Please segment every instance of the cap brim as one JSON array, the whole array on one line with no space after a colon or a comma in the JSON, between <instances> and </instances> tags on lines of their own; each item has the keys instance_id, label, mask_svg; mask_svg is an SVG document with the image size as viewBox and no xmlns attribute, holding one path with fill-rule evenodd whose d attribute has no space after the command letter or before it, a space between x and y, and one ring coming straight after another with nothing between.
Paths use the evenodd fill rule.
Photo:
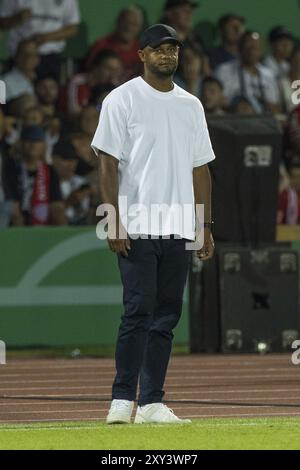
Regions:
<instances>
[{"instance_id":1,"label":"cap brim","mask_svg":"<svg viewBox=\"0 0 300 470\"><path fill-rule=\"evenodd\" d=\"M292 35L289 33L281 33L283 34L279 34L272 39L270 40L273 41L274 41L285 38L292 40L294 39Z\"/></svg>"},{"instance_id":2,"label":"cap brim","mask_svg":"<svg viewBox=\"0 0 300 470\"><path fill-rule=\"evenodd\" d=\"M162 44L168 43L168 42L179 45L179 46L183 46L183 44L178 40L172 37L165 37L158 40L159 41L154 41L147 45L153 48L155 48L161 45Z\"/></svg>"}]
</instances>

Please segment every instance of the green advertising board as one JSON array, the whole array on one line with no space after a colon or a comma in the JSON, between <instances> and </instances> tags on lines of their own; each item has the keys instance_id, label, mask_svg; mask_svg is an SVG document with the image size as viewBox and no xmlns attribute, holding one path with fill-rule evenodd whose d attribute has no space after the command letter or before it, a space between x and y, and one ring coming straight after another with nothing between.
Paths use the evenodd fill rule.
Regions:
<instances>
[{"instance_id":1,"label":"green advertising board","mask_svg":"<svg viewBox=\"0 0 300 470\"><path fill-rule=\"evenodd\" d=\"M99 240L96 236L95 228L16 228L0 231L1 262L0 279L0 338L10 347L45 346L55 346L114 345L122 312L122 287L116 257L108 248L106 240ZM182 319L175 332L175 343L188 343L187 291L186 291Z\"/></svg>"}]
</instances>

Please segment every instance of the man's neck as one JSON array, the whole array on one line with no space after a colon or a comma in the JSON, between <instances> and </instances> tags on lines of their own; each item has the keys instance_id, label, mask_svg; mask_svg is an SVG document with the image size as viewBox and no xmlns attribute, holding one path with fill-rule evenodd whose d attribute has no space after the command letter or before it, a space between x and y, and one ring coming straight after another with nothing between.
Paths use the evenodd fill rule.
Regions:
<instances>
[{"instance_id":1,"label":"man's neck","mask_svg":"<svg viewBox=\"0 0 300 470\"><path fill-rule=\"evenodd\" d=\"M126 39L122 37L117 33L116 32L115 36L122 45L122 46L124 49L128 49L134 44L135 40L134 38L132 39Z\"/></svg>"},{"instance_id":2,"label":"man's neck","mask_svg":"<svg viewBox=\"0 0 300 470\"><path fill-rule=\"evenodd\" d=\"M246 64L242 62L242 65L243 69L244 69L249 73L253 75L257 75L258 71L257 73L257 64Z\"/></svg>"},{"instance_id":3,"label":"man's neck","mask_svg":"<svg viewBox=\"0 0 300 470\"><path fill-rule=\"evenodd\" d=\"M157 90L163 92L168 92L173 90L174 86L172 79L173 79L173 76L164 78L159 78L153 74L145 70L143 75L142 78L151 86Z\"/></svg>"},{"instance_id":4,"label":"man's neck","mask_svg":"<svg viewBox=\"0 0 300 470\"><path fill-rule=\"evenodd\" d=\"M224 50L229 53L235 56L239 55L238 54L238 48L237 44L233 43L235 44L227 43L225 42L223 45Z\"/></svg>"},{"instance_id":5,"label":"man's neck","mask_svg":"<svg viewBox=\"0 0 300 470\"><path fill-rule=\"evenodd\" d=\"M35 160L31 161L32 160L24 160L24 165L27 171L32 171L32 172L37 170L38 164L39 162Z\"/></svg>"},{"instance_id":6,"label":"man's neck","mask_svg":"<svg viewBox=\"0 0 300 470\"><path fill-rule=\"evenodd\" d=\"M281 57L279 57L281 56L275 53L271 54L273 55L273 57L278 64L279 62L279 64L285 61L285 59Z\"/></svg>"},{"instance_id":7,"label":"man's neck","mask_svg":"<svg viewBox=\"0 0 300 470\"><path fill-rule=\"evenodd\" d=\"M34 81L35 77L35 72L31 70L22 69L17 66L16 65L16 69L22 74L30 81Z\"/></svg>"}]
</instances>

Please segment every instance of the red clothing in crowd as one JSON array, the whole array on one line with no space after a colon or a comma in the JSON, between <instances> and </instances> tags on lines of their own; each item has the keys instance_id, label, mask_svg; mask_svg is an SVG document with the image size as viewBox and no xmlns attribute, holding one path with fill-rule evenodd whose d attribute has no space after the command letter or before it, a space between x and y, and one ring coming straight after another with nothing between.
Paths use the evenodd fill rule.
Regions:
<instances>
[{"instance_id":1,"label":"red clothing in crowd","mask_svg":"<svg viewBox=\"0 0 300 470\"><path fill-rule=\"evenodd\" d=\"M299 196L294 188L288 187L282 191L279 195L277 215L277 224L295 225L300 223L300 200Z\"/></svg>"},{"instance_id":2,"label":"red clothing in crowd","mask_svg":"<svg viewBox=\"0 0 300 470\"><path fill-rule=\"evenodd\" d=\"M124 43L119 40L115 33L114 33L107 36L96 41L92 46L88 54L86 65L87 69L89 67L98 54L100 52L104 49L111 49L115 51L119 56L127 73L127 79L132 78L136 75L141 63L138 55L139 43L137 40L131 45L129 49L124 47Z\"/></svg>"},{"instance_id":3,"label":"red clothing in crowd","mask_svg":"<svg viewBox=\"0 0 300 470\"><path fill-rule=\"evenodd\" d=\"M63 88L60 95L58 108L60 112L67 113L76 113L78 110L78 108L82 108L88 104L91 96L92 91L91 87L87 84L87 75L83 73L75 75L70 81L67 86Z\"/></svg>"}]
</instances>

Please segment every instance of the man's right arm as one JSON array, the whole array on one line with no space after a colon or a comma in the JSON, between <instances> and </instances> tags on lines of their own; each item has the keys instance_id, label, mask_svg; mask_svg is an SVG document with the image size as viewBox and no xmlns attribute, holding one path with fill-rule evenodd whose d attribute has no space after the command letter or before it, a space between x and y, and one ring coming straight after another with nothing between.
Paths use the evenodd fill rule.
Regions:
<instances>
[{"instance_id":1,"label":"man's right arm","mask_svg":"<svg viewBox=\"0 0 300 470\"><path fill-rule=\"evenodd\" d=\"M4 17L0 17L0 29L3 30L7 30L15 28L22 25L22 24L30 18L32 14L30 9L24 9L12 15Z\"/></svg>"},{"instance_id":2,"label":"man's right arm","mask_svg":"<svg viewBox=\"0 0 300 470\"><path fill-rule=\"evenodd\" d=\"M100 150L98 154L99 161L98 165L99 171L99 177L100 189L101 203L110 205L113 207L115 212L115 218L109 212L107 218L109 226L116 230L116 238L108 237L108 242L110 249L114 252L119 252L126 257L128 256L127 250L130 249L130 242L120 219L118 200L119 187L118 176L118 167L119 163L118 159Z\"/></svg>"}]
</instances>

